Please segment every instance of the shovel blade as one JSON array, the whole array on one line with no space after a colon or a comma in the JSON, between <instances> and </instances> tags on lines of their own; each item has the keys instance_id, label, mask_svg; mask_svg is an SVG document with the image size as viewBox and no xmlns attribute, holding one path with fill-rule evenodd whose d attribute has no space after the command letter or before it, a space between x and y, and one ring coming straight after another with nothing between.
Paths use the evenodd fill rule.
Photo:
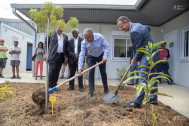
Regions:
<instances>
[{"instance_id":1,"label":"shovel blade","mask_svg":"<svg viewBox=\"0 0 189 126\"><path fill-rule=\"evenodd\" d=\"M121 99L122 98L118 95L112 94L114 93L109 92L105 97L104 95L103 101L104 99L104 103L107 103L111 104Z\"/></svg>"}]
</instances>

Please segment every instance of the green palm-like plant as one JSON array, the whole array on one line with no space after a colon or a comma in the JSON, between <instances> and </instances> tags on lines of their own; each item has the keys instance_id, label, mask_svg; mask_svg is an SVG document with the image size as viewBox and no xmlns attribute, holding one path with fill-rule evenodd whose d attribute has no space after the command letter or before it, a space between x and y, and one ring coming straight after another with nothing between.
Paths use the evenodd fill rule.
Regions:
<instances>
[{"instance_id":1,"label":"green palm-like plant","mask_svg":"<svg viewBox=\"0 0 189 126\"><path fill-rule=\"evenodd\" d=\"M137 91L137 96L139 95L142 90L144 90L145 95L143 100L142 103L145 104L145 115L144 124L145 124L147 117L147 105L150 104L149 101L150 97L156 95L158 95L167 96L172 97L166 94L157 92L153 94L150 94L151 91L159 88L161 87L154 87L155 82L156 83L159 83L159 78L164 78L170 81L170 76L169 76L165 74L160 72L161 73L155 72L151 72L154 67L159 63L167 61L168 60L159 60L155 62L153 61L153 57L163 49L158 49L156 52L155 50L158 46L166 42L167 41L162 41L155 44L150 42L148 42L148 46L145 46L145 48L140 48L136 51L141 52L147 55L147 59L149 62L149 66L145 65L142 65L138 67L140 68L145 67L149 69L149 72L143 71L134 71L129 73L128 76L129 76L134 73L143 73L147 75L147 79L145 78L139 77L141 76L136 76L130 77L124 81L124 85L125 84L129 81L133 79L139 78L144 79L146 83L139 83L136 89ZM155 121L157 123L156 117L154 111L153 113L153 108L152 106L152 110L148 112L150 112L152 116L152 117L153 126Z\"/></svg>"}]
</instances>

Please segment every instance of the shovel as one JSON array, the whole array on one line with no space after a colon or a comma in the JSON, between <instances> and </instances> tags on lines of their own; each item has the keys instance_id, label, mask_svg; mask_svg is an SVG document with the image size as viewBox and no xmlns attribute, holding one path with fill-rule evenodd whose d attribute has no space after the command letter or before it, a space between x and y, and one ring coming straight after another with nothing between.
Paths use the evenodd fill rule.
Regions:
<instances>
[{"instance_id":1,"label":"shovel","mask_svg":"<svg viewBox=\"0 0 189 126\"><path fill-rule=\"evenodd\" d=\"M75 78L79 76L79 74L76 74L76 75L69 79L54 87L50 89L49 89L48 93L50 93L56 89L60 86L70 81L75 79ZM89 71L90 70L103 63L103 61L102 61L98 63L85 70L82 72L81 71L81 75L84 74L84 73Z\"/></svg>"},{"instance_id":2,"label":"shovel","mask_svg":"<svg viewBox=\"0 0 189 126\"><path fill-rule=\"evenodd\" d=\"M121 99L122 98L118 95L118 91L122 83L129 71L131 67L131 65L130 65L126 72L124 74L118 87L116 88L115 93L116 94L114 94L110 92L106 95L105 95L103 99L104 101L104 103L110 103L111 104Z\"/></svg>"}]
</instances>

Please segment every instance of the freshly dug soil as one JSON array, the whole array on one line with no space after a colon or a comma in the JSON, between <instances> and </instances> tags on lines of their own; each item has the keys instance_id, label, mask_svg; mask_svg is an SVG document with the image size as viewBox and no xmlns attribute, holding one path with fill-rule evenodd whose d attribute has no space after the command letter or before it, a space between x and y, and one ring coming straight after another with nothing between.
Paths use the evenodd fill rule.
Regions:
<instances>
[{"instance_id":1,"label":"freshly dug soil","mask_svg":"<svg viewBox=\"0 0 189 126\"><path fill-rule=\"evenodd\" d=\"M42 86L40 87L32 93L32 100L38 105L43 106L45 103L45 86Z\"/></svg>"},{"instance_id":2,"label":"freshly dug soil","mask_svg":"<svg viewBox=\"0 0 189 126\"><path fill-rule=\"evenodd\" d=\"M56 97L56 101L53 103L54 109L53 108L54 115L51 114L52 109L51 102L49 102L49 114L43 114L39 105L35 104L32 99L32 93L40 87L45 85L43 84L17 83L12 83L11 85L14 89L13 88L14 95L8 95L8 98L4 100L0 100L0 126L24 126L28 125L35 126L93 126L141 126L144 119L144 112L145 108L143 105L141 109L128 108L124 108L121 103L124 102L128 103L133 100L136 92L136 89L132 87L126 87L126 91L119 91L119 95L123 98L114 104L107 104L103 103L103 97L105 96L102 86L95 86L95 95L91 98L87 97L88 91L88 86L86 86L84 92L79 92L77 85L74 91L67 91L68 85L64 85L60 87L61 91L50 94L50 96ZM157 106L153 106L153 110L157 117L157 126L189 126L189 119L185 117L173 110L168 106L161 103ZM148 114L148 120L146 126L152 126L151 117L152 115ZM113 93L116 87L109 86L109 90ZM37 98L40 102L40 98ZM151 107L149 105L149 110Z\"/></svg>"}]
</instances>

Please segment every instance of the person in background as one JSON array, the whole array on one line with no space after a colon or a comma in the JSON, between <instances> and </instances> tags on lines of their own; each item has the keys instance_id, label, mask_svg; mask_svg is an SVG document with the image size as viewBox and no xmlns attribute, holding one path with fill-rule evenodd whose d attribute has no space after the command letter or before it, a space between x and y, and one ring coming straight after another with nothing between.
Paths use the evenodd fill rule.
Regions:
<instances>
[{"instance_id":1,"label":"person in background","mask_svg":"<svg viewBox=\"0 0 189 126\"><path fill-rule=\"evenodd\" d=\"M67 65L68 63L68 59L69 58L65 57L65 60L62 66L62 77L61 75L60 79L65 79L64 73L65 73L66 66L68 66L68 79L70 75L70 72L69 65Z\"/></svg>"},{"instance_id":2,"label":"person in background","mask_svg":"<svg viewBox=\"0 0 189 126\"><path fill-rule=\"evenodd\" d=\"M74 76L75 76L76 69L77 71L78 69L78 60L81 49L81 43L83 40L83 38L79 37L79 30L76 28L72 30L72 32L73 38L69 41L68 46L68 62L70 70L70 78ZM83 84L83 75L78 78L79 88L80 92L83 92L84 91ZM69 82L69 86L68 90L74 90L74 80L73 80Z\"/></svg>"},{"instance_id":3,"label":"person in background","mask_svg":"<svg viewBox=\"0 0 189 126\"><path fill-rule=\"evenodd\" d=\"M16 79L14 78L21 79L20 75L19 77L19 72L20 58L21 49L22 48L18 47L18 41L14 41L14 46L10 47L9 54L11 54L10 60L10 64L12 67L13 77L12 75L11 79ZM16 78L15 71L15 67L16 69L17 76Z\"/></svg>"},{"instance_id":4,"label":"person in background","mask_svg":"<svg viewBox=\"0 0 189 126\"><path fill-rule=\"evenodd\" d=\"M166 62L162 62L158 64L158 72L162 72L163 70L163 74L164 73L170 76L171 77L167 77L169 78L171 82L170 83L167 79L168 84L172 84L173 80L170 75L168 71L169 67L169 65L168 61L164 61ZM166 43L162 43L164 44L161 44L161 48L159 48L164 50L160 51L160 60L169 60L170 56L169 51L166 47L165 49ZM159 80L161 84L161 77Z\"/></svg>"},{"instance_id":5,"label":"person in background","mask_svg":"<svg viewBox=\"0 0 189 126\"><path fill-rule=\"evenodd\" d=\"M109 53L109 45L105 39L101 34L97 33L93 33L93 31L91 28L87 28L83 31L84 37L84 39L81 44L81 51L79 55L78 68L78 74L80 74L80 77L83 67L84 59L87 51L88 56L87 61L88 59L88 67L90 67L96 64L96 62L100 62L103 61L103 64L99 65L101 75L104 88L104 93L108 93L109 92L108 87L106 69L106 64ZM95 90L94 87L94 81L95 68L93 68L93 69L89 71L89 92L88 96L91 97L92 97Z\"/></svg>"},{"instance_id":6,"label":"person in background","mask_svg":"<svg viewBox=\"0 0 189 126\"><path fill-rule=\"evenodd\" d=\"M4 67L5 69L7 57L6 55L6 51L8 51L8 47L4 44L4 39L0 39L0 78L4 78L4 76L2 74Z\"/></svg>"},{"instance_id":7,"label":"person in background","mask_svg":"<svg viewBox=\"0 0 189 126\"><path fill-rule=\"evenodd\" d=\"M68 36L65 34L63 32L61 28L57 28L56 31L49 36L48 40L49 56L47 57L46 53L47 53L45 49L45 53L43 56L45 61L49 60L48 61L49 67L48 77L49 81L48 80L49 85L49 89L51 89L57 85L58 80L61 67L65 59L65 55L67 58L67 52ZM45 48L46 50L47 48L47 41L45 41ZM55 91L59 91L61 89L56 88Z\"/></svg>"},{"instance_id":8,"label":"person in background","mask_svg":"<svg viewBox=\"0 0 189 126\"><path fill-rule=\"evenodd\" d=\"M136 52L133 47L132 45L131 47L129 47L130 54L131 54L130 61L131 63L131 61L135 55L136 53ZM136 70L140 70L138 68L138 62L137 62L130 68L130 72L132 72ZM128 85L134 85L134 79L131 79L133 80L129 80L131 81L126 84ZM133 77L135 75L133 74L132 73L130 77ZM136 83L138 83L138 79L137 78ZM139 73L135 74L138 75L138 74Z\"/></svg>"},{"instance_id":9,"label":"person in background","mask_svg":"<svg viewBox=\"0 0 189 126\"><path fill-rule=\"evenodd\" d=\"M141 66L142 65L149 65L149 61L147 59L147 55L141 52L137 51L138 49L143 47L143 48L148 45L148 41L149 42L153 43L152 36L151 38L150 31L150 27L146 25L143 25L139 23L132 23L129 18L125 16L120 16L117 21L117 25L121 31L128 32L130 33L130 36L132 44L136 52L136 53L132 60L131 59L131 63L132 67L136 62L139 62ZM138 96L136 94L134 101L129 103L123 103L124 108L125 107L129 107L140 108L145 94L144 89L143 89ZM146 83L144 79L141 79L144 78L146 79L148 78L147 74L143 73L139 73L139 76L143 78L140 78L139 79L139 83ZM149 102L150 104L154 104L157 105L157 95L154 95L150 97ZM156 55L154 55L153 60L155 62L159 60L159 53L156 53ZM145 67L141 67L140 70L140 71L144 71L150 73L149 68ZM153 67L155 68L151 69L151 72L155 72L157 71L157 67ZM157 89L155 89L150 92L152 94L153 94L157 92ZM157 83L154 83L153 87L157 87L158 86ZM156 48L153 50L155 51L158 49Z\"/></svg>"},{"instance_id":10,"label":"person in background","mask_svg":"<svg viewBox=\"0 0 189 126\"><path fill-rule=\"evenodd\" d=\"M35 80L37 80L38 68L40 64L40 79L42 79L43 68L43 64L44 60L43 57L44 53L43 46L43 42L39 42L38 45L38 46L35 53L36 56L35 61Z\"/></svg>"}]
</instances>

